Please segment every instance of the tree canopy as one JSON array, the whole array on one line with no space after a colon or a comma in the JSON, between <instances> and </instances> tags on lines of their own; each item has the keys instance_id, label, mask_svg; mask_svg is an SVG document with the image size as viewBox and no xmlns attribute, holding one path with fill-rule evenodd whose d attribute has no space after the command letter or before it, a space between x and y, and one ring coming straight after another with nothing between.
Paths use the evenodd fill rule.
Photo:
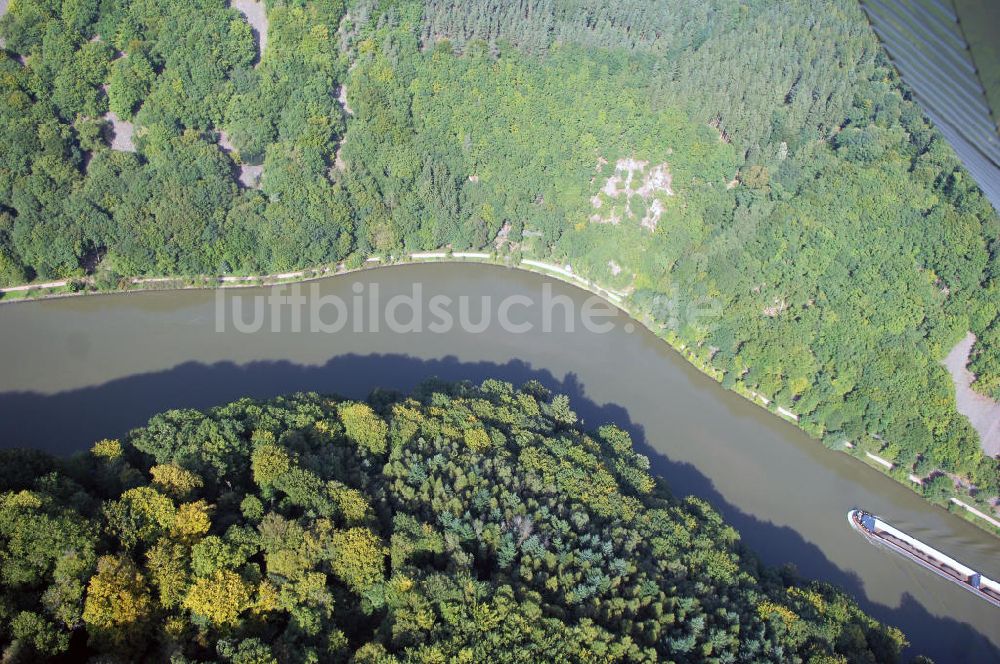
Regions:
<instances>
[{"instance_id":1,"label":"tree canopy","mask_svg":"<svg viewBox=\"0 0 1000 664\"><path fill-rule=\"evenodd\" d=\"M0 477L0 636L6 662L35 662L59 655L107 657L103 661L237 662L418 661L671 661L893 662L906 641L896 629L879 625L834 587L763 566L704 500L672 496L624 431L610 424L589 432L577 425L568 400L532 382L519 387L488 379L480 385L427 382L410 395L376 392L366 405L306 392L263 402L245 399L207 411L177 410L157 415L122 441L100 441L91 452L63 460L11 449L0 452L2 467L20 469Z\"/></svg>"}]
</instances>

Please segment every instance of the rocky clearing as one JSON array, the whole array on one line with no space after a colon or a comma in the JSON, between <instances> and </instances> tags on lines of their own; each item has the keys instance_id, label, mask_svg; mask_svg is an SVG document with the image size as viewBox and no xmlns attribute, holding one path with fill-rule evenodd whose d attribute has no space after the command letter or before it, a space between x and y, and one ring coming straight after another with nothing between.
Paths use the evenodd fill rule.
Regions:
<instances>
[{"instance_id":1,"label":"rocky clearing","mask_svg":"<svg viewBox=\"0 0 1000 664\"><path fill-rule=\"evenodd\" d=\"M976 340L976 336L970 331L948 354L943 363L950 373L956 390L957 410L968 418L979 435L982 448L987 455L994 456L1000 454L1000 403L974 391L971 386L975 377L967 367L970 352Z\"/></svg>"},{"instance_id":2,"label":"rocky clearing","mask_svg":"<svg viewBox=\"0 0 1000 664\"><path fill-rule=\"evenodd\" d=\"M337 90L337 100L347 118L355 114L348 104L346 83L342 83ZM346 170L347 166L341 155L343 149L347 141L346 133L341 139L337 147L335 154L334 170L342 172ZM352 63L351 70L355 66Z\"/></svg>"},{"instance_id":3,"label":"rocky clearing","mask_svg":"<svg viewBox=\"0 0 1000 664\"><path fill-rule=\"evenodd\" d=\"M654 232L665 208L660 196L673 196L671 187L672 179L667 163L662 163L654 166L647 171L648 162L625 157L616 161L614 173L608 178L598 194L591 198L591 204L595 211L603 207L605 199L615 200L624 197L624 210L620 211L618 206L612 205L607 216L597 213L593 214L590 219L593 223L604 223L619 224L623 217L632 218L636 216L632 209L632 197L637 196L647 203L645 213L640 221L640 226ZM598 172L607 162L600 158L597 166ZM641 178L641 184L635 185Z\"/></svg>"},{"instance_id":4,"label":"rocky clearing","mask_svg":"<svg viewBox=\"0 0 1000 664\"><path fill-rule=\"evenodd\" d=\"M259 188L261 178L263 170L263 165L254 165L236 162L239 172L238 180L244 188ZM217 144L222 151L231 156L236 150L227 133L223 130L218 130L219 135Z\"/></svg>"},{"instance_id":5,"label":"rocky clearing","mask_svg":"<svg viewBox=\"0 0 1000 664\"><path fill-rule=\"evenodd\" d=\"M339 103L347 115L351 116L355 115L354 114L353 110L349 107L347 99L347 91L346 84L341 84L338 91L337 98Z\"/></svg>"},{"instance_id":6,"label":"rocky clearing","mask_svg":"<svg viewBox=\"0 0 1000 664\"><path fill-rule=\"evenodd\" d=\"M135 152L136 150L133 139L134 131L134 126L131 122L120 119L115 113L109 111L101 117L111 124L110 148L114 150L121 151Z\"/></svg>"},{"instance_id":7,"label":"rocky clearing","mask_svg":"<svg viewBox=\"0 0 1000 664\"><path fill-rule=\"evenodd\" d=\"M263 165L253 165L241 164L240 169L239 182L246 188L260 188L260 182L263 172Z\"/></svg>"},{"instance_id":8,"label":"rocky clearing","mask_svg":"<svg viewBox=\"0 0 1000 664\"><path fill-rule=\"evenodd\" d=\"M256 61L258 65L266 49L268 29L268 24L264 2L252 0L232 0L231 7L242 13L254 31L258 41L258 55Z\"/></svg>"},{"instance_id":9,"label":"rocky clearing","mask_svg":"<svg viewBox=\"0 0 1000 664\"><path fill-rule=\"evenodd\" d=\"M9 0L0 0L0 17L7 13L8 8L9 4ZM5 48L5 40L0 36L0 48Z\"/></svg>"}]
</instances>

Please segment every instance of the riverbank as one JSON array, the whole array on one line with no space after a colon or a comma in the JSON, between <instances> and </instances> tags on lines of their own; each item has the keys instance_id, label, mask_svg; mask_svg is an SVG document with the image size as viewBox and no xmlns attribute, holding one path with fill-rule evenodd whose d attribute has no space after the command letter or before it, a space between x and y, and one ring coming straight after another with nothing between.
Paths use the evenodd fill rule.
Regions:
<instances>
[{"instance_id":1,"label":"riverbank","mask_svg":"<svg viewBox=\"0 0 1000 664\"><path fill-rule=\"evenodd\" d=\"M721 385L725 373L711 363L711 349L704 347L689 347L667 326L628 307L628 293L606 288L574 271L569 264L560 265L532 259L505 260L494 254L482 252L456 252L440 250L411 253L404 256L372 256L364 259L275 274L174 277L140 277L122 279L123 288L116 290L96 290L92 279L70 280L16 286L0 289L0 304L31 300L71 297L83 295L139 292L151 290L184 290L263 287L307 282L318 279L355 273L377 268L434 262L443 263L474 263L498 265L555 278L601 297L640 324L655 336L669 345L688 362ZM832 449L843 452L894 480L921 496L923 483L908 477L907 473L890 462L846 442ZM793 424L815 440L821 438L823 433L800 421L798 414L737 381L729 389L771 413ZM944 502L935 504L995 535L1000 535L1000 529L994 525L996 521L969 503L972 497L957 491ZM33 289L44 287L55 289L50 293L34 293ZM975 503L984 510L992 510L992 505Z\"/></svg>"},{"instance_id":2,"label":"riverbank","mask_svg":"<svg viewBox=\"0 0 1000 664\"><path fill-rule=\"evenodd\" d=\"M205 408L246 397L265 399L304 390L363 400L375 386L409 392L430 376L476 384L491 376L519 385L534 379L552 391L571 394L579 418L587 424L612 421L631 432L638 451L651 459L651 471L668 479L678 495L695 495L721 510L749 548L756 550L772 565L793 564L804 574L843 586L887 623L924 636L913 648L952 662L957 651L978 661L994 661L995 649L970 647L985 635L1000 648L992 616L982 616L980 603L965 592L870 547L844 524L844 514L858 503L887 516L942 551L959 552L971 564L1000 579L995 536L932 505L912 491L841 454L832 454L796 429L720 386L635 321L616 317L608 334L594 333L579 325L568 333L557 309L551 333L544 330L544 290L571 300L577 323L591 293L570 283L529 271L469 261L433 263L429 260L300 285L302 295L341 299L348 304L347 324L339 334L309 333L308 317L297 334L291 327L291 308L284 306L279 334L265 327L249 335L228 324L219 332L216 315L221 293L228 306L268 297L271 289L197 290L133 293L125 297L89 297L0 308L0 326L5 342L0 353L0 439L5 447L28 447L65 455L89 449L95 441L145 425L153 414L173 409ZM381 304L398 295L412 297L414 283L422 283L425 303L432 294L450 298L457 323L461 297L469 298L469 321L481 320L480 311L491 312L487 330L469 334L460 323L444 334L429 330L426 305L422 332L399 333L383 323L375 333L367 322L358 333L351 324L358 281L367 295L377 283ZM533 323L529 333L512 335L500 321L497 304L526 294L536 304L512 311L513 320ZM365 296L363 314L375 301ZM409 319L405 306L397 318ZM276 292L291 295L290 285Z\"/></svg>"},{"instance_id":3,"label":"riverbank","mask_svg":"<svg viewBox=\"0 0 1000 664\"><path fill-rule=\"evenodd\" d=\"M430 252L415 252L402 257L391 257L370 256L361 263L350 266L346 262L281 273L254 275L200 275L169 277L127 277L120 280L118 289L99 289L92 277L85 277L19 285L0 288L0 304L75 296L124 293L151 290L173 290L256 287L306 282L317 279L354 273L368 269L415 263L438 262L472 262L500 265L556 277L563 281L582 287L620 307L629 293L603 287L595 282L573 272L571 268L529 259L522 259L519 264L498 259L495 255L483 252L466 252L434 251Z\"/></svg>"}]
</instances>

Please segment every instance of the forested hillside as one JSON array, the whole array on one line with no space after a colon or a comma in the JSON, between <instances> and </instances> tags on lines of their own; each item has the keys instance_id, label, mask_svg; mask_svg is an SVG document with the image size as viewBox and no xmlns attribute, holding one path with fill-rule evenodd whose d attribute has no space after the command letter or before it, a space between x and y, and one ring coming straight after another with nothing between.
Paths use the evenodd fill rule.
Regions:
<instances>
[{"instance_id":1,"label":"forested hillside","mask_svg":"<svg viewBox=\"0 0 1000 664\"><path fill-rule=\"evenodd\" d=\"M58 653L107 655L110 661L232 662L559 661L671 661L894 662L904 641L899 631L878 625L834 588L762 567L708 505L695 498L678 499L648 472L649 460L634 452L628 435L613 425L583 432L567 399L532 383L516 390L509 384L487 379L481 386L427 383L411 396L376 393L368 405L304 393L263 403L245 399L204 413L187 410L162 413L124 440L100 440L87 455L59 460L30 452L0 451L0 634L6 662L34 662Z\"/></svg>"},{"instance_id":2,"label":"forested hillside","mask_svg":"<svg viewBox=\"0 0 1000 664\"><path fill-rule=\"evenodd\" d=\"M848 441L895 463L898 478L942 472L963 476L986 498L1000 491L997 461L982 456L976 434L955 408L952 384L939 361L969 329L979 337L971 358L978 391L1000 397L999 220L944 142L901 86L854 0L606 2L596 0L448 1L267 2L268 46L257 65L253 36L239 14L219 0L154 3L17 1L0 23L7 47L0 60L0 282L95 273L110 283L119 275L259 273L424 249L489 249L502 258L556 259L604 285L629 292L628 307L653 319L653 328L719 369L727 386L739 386L799 415L799 424L834 448ZM108 110L135 123L136 153L108 149L98 119ZM246 164L264 165L260 189L238 185L238 168ZM692 320L685 311L706 302L714 315ZM348 114L335 99L345 83Z\"/></svg>"},{"instance_id":3,"label":"forested hillside","mask_svg":"<svg viewBox=\"0 0 1000 664\"><path fill-rule=\"evenodd\" d=\"M334 36L343 11L340 2L289 3L269 1L269 52L257 68L254 37L240 14L220 0L165 2L87 1L69 4L27 1L15 3L0 24L8 50L0 55L0 80L3 101L0 132L0 282L16 282L34 274L49 277L79 274L100 260L104 269L121 275L222 273L284 268L340 258L350 250L351 232L347 206L326 176L343 123L333 91L341 65ZM101 115L109 110L135 125L136 153L109 150L100 136L110 130ZM238 162L265 163L261 190L237 188ZM228 156L218 144L223 129L235 151Z\"/></svg>"},{"instance_id":4,"label":"forested hillside","mask_svg":"<svg viewBox=\"0 0 1000 664\"><path fill-rule=\"evenodd\" d=\"M650 8L647 3L540 3L505 12L510 3L471 3L460 17L451 3L396 7L371 20L354 42L356 63L349 80L356 112L347 148L349 189L381 192L385 207L358 220L372 248L479 245L511 223L509 251L564 261L603 284L633 292L630 302L666 334L724 372L724 384L742 386L797 414L801 426L837 449L846 441L894 462L899 479L941 471L964 474L988 497L1000 490L997 462L982 455L972 426L955 411L952 383L939 361L967 329L980 335L972 363L982 393L996 392L1000 222L946 145L904 93L853 3L829 2L752 6L723 3L704 17L702 31L686 39L692 18ZM688 306L708 302L714 315L688 321ZM442 220L457 232L436 235ZM685 24L674 43L673 20ZM514 30L527 15L530 30ZM513 39L529 56L503 41ZM596 42L614 49L583 48Z\"/></svg>"}]
</instances>

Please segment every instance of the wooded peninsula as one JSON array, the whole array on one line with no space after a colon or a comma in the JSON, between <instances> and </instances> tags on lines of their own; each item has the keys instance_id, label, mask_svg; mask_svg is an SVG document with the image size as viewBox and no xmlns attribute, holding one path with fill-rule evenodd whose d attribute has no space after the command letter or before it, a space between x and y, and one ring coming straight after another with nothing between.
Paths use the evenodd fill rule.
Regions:
<instances>
[{"instance_id":1,"label":"wooded peninsula","mask_svg":"<svg viewBox=\"0 0 1000 664\"><path fill-rule=\"evenodd\" d=\"M29 662L62 654L74 660L101 655L104 661L232 662L239 664L298 662L753 661L832 663L895 662L906 640L898 630L875 623L838 589L760 564L707 502L673 496L662 480L649 474L649 459L635 452L629 434L613 425L582 429L568 399L531 381L520 388L490 378L478 386L429 381L409 395L376 391L366 404L306 392L263 402L245 399L204 412L177 409L156 416L122 440L99 440L88 453L58 459L36 451L0 450L0 620L5 662Z\"/></svg>"}]
</instances>

